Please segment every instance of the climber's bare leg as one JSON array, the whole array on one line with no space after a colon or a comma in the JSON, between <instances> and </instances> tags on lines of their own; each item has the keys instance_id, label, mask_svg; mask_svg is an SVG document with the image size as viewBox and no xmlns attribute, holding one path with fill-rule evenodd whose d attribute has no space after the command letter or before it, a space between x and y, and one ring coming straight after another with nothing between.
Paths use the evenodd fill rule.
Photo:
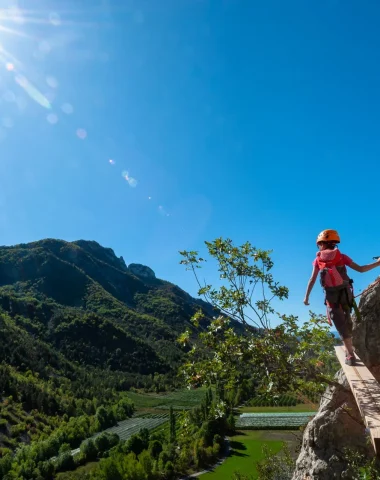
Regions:
<instances>
[{"instance_id":1,"label":"climber's bare leg","mask_svg":"<svg viewBox=\"0 0 380 480\"><path fill-rule=\"evenodd\" d=\"M346 356L354 356L354 351L352 341L352 320L349 312L345 311L341 307L337 308L336 307L332 308L328 306L327 309L328 317L334 324L344 344L346 352Z\"/></svg>"},{"instance_id":2,"label":"climber's bare leg","mask_svg":"<svg viewBox=\"0 0 380 480\"><path fill-rule=\"evenodd\" d=\"M352 337L347 338L343 339L343 341L346 351L346 355L350 355L354 356L354 353L352 341Z\"/></svg>"}]
</instances>

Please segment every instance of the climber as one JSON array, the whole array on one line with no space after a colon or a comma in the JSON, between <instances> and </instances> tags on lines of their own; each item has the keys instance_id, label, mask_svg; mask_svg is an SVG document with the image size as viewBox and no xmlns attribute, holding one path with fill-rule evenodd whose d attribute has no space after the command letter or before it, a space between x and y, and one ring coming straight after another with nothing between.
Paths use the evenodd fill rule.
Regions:
<instances>
[{"instance_id":1,"label":"climber","mask_svg":"<svg viewBox=\"0 0 380 480\"><path fill-rule=\"evenodd\" d=\"M372 264L361 266L352 261L350 257L341 253L337 247L340 242L338 231L329 229L321 232L318 236L316 241L319 251L316 258L313 262L313 269L312 274L307 286L306 294L304 300L304 305L309 305L309 297L319 273L320 273L321 284L325 292L325 304L327 308L327 315L330 325L332 320L345 346L346 352L346 358L345 363L351 366L355 366L355 357L352 342L352 324L351 313L354 303L354 299L352 285L353 281L349 277L347 273L346 266L348 266L354 270L363 273L371 270L376 267L380 266L380 257Z\"/></svg>"}]
</instances>

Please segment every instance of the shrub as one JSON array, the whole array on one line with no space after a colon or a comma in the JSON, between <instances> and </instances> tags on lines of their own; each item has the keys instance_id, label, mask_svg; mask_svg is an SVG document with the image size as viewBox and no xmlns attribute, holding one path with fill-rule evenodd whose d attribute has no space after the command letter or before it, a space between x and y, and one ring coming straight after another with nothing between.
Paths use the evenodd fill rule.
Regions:
<instances>
[{"instance_id":1,"label":"shrub","mask_svg":"<svg viewBox=\"0 0 380 480\"><path fill-rule=\"evenodd\" d=\"M17 438L21 433L25 432L26 428L26 425L23 423L19 423L21 424L16 424L11 426L10 431L11 436L15 438Z\"/></svg>"},{"instance_id":2,"label":"shrub","mask_svg":"<svg viewBox=\"0 0 380 480\"><path fill-rule=\"evenodd\" d=\"M92 439L89 439L81 443L80 450L81 452L87 461L91 461L96 459L97 457L98 451Z\"/></svg>"},{"instance_id":3,"label":"shrub","mask_svg":"<svg viewBox=\"0 0 380 480\"><path fill-rule=\"evenodd\" d=\"M57 472L62 471L74 470L76 467L74 460L70 452L65 452L56 459L56 470Z\"/></svg>"},{"instance_id":4,"label":"shrub","mask_svg":"<svg viewBox=\"0 0 380 480\"><path fill-rule=\"evenodd\" d=\"M265 443L262 449L265 458L256 464L258 475L257 480L290 480L292 479L295 466L295 462L292 458L286 443L281 452L281 454L273 454Z\"/></svg>"},{"instance_id":5,"label":"shrub","mask_svg":"<svg viewBox=\"0 0 380 480\"><path fill-rule=\"evenodd\" d=\"M62 454L66 452L71 452L71 449L70 444L66 443L64 443L60 446L59 450L59 454Z\"/></svg>"},{"instance_id":6,"label":"shrub","mask_svg":"<svg viewBox=\"0 0 380 480\"><path fill-rule=\"evenodd\" d=\"M162 451L162 443L157 440L151 440L149 443L149 452L152 457L152 458L157 459L160 454Z\"/></svg>"},{"instance_id":7,"label":"shrub","mask_svg":"<svg viewBox=\"0 0 380 480\"><path fill-rule=\"evenodd\" d=\"M114 434L111 434L107 432L103 432L103 433L96 437L94 441L94 445L96 449L99 454L104 454L105 452L119 443L119 439L118 435Z\"/></svg>"},{"instance_id":8,"label":"shrub","mask_svg":"<svg viewBox=\"0 0 380 480\"><path fill-rule=\"evenodd\" d=\"M138 455L144 450L144 443L142 439L137 435L135 434L136 435L132 435L126 443L125 448L125 452L128 453L132 452Z\"/></svg>"},{"instance_id":9,"label":"shrub","mask_svg":"<svg viewBox=\"0 0 380 480\"><path fill-rule=\"evenodd\" d=\"M170 480L175 478L175 472L173 463L170 461L169 461L165 463L164 474L167 479Z\"/></svg>"}]
</instances>

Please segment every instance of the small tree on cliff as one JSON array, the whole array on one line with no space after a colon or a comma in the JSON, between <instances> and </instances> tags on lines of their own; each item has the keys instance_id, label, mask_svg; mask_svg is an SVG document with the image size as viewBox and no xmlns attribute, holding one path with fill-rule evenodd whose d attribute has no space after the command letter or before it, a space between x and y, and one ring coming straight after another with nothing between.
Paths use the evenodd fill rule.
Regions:
<instances>
[{"instance_id":1,"label":"small tree on cliff","mask_svg":"<svg viewBox=\"0 0 380 480\"><path fill-rule=\"evenodd\" d=\"M274 300L282 301L288 298L288 289L275 281L272 272L274 264L269 251L257 249L247 242L241 246L235 246L230 239L219 238L211 242L205 242L210 257L215 261L220 280L220 286L216 287L200 280L199 270L205 260L195 251L181 251L182 259L180 263L193 273L199 287L198 294L214 307L216 315L206 328L201 328L202 312L197 312L193 318L193 324L202 331L195 342L191 341L193 333L189 329L180 336L179 342L184 345L192 345L187 361L182 368L182 373L189 384L204 384L217 386L223 397L228 390L234 391L247 375L254 378L258 390L262 394L303 390L309 394L322 391L326 382L333 380L322 367L334 361L333 348L335 340L324 317L315 315L310 312L310 319L300 326L297 317L290 315L282 315L273 308ZM274 328L270 325L275 318L279 322Z\"/></svg>"}]
</instances>

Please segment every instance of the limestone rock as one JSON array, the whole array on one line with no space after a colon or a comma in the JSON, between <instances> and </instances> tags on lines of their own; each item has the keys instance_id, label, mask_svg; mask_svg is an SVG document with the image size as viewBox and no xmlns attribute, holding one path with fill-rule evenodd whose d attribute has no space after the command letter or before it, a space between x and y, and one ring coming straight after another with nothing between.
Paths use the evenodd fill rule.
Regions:
<instances>
[{"instance_id":1,"label":"limestone rock","mask_svg":"<svg viewBox=\"0 0 380 480\"><path fill-rule=\"evenodd\" d=\"M133 264L135 263L128 265L128 270L129 268L130 272L139 277L144 278L151 279L155 279L156 277L154 271L149 267L139 264Z\"/></svg>"},{"instance_id":2,"label":"limestone rock","mask_svg":"<svg viewBox=\"0 0 380 480\"><path fill-rule=\"evenodd\" d=\"M348 448L362 453L370 458L374 456L374 451L363 421L343 371L341 369L336 376L337 386L328 387L322 399L316 416L309 423L304 432L301 451L297 460L296 467L292 480L317 480L348 479L352 478L344 458L344 449ZM360 298L359 309L361 314L359 319L353 317L353 343L357 353L379 382L380 378L380 283L370 285L369 290Z\"/></svg>"},{"instance_id":3,"label":"limestone rock","mask_svg":"<svg viewBox=\"0 0 380 480\"><path fill-rule=\"evenodd\" d=\"M126 269L128 268L124 259L123 256L120 256L119 259L121 263L122 266Z\"/></svg>"},{"instance_id":4,"label":"limestone rock","mask_svg":"<svg viewBox=\"0 0 380 480\"><path fill-rule=\"evenodd\" d=\"M377 375L379 368L370 368L380 366L380 282L374 283L368 287L368 291L361 296L359 304L359 308L361 315L360 319L354 318L353 333L353 343L356 351L361 359L372 372L379 382L379 376Z\"/></svg>"},{"instance_id":5,"label":"limestone rock","mask_svg":"<svg viewBox=\"0 0 380 480\"><path fill-rule=\"evenodd\" d=\"M301 452L297 460L296 470L291 480L314 480L351 479L350 473L343 458L344 448L349 447L368 455L373 455L372 447L368 443L365 427L344 373L341 369L336 376L336 381L340 385L329 387L322 398L318 413L309 423L304 432Z\"/></svg>"}]
</instances>

